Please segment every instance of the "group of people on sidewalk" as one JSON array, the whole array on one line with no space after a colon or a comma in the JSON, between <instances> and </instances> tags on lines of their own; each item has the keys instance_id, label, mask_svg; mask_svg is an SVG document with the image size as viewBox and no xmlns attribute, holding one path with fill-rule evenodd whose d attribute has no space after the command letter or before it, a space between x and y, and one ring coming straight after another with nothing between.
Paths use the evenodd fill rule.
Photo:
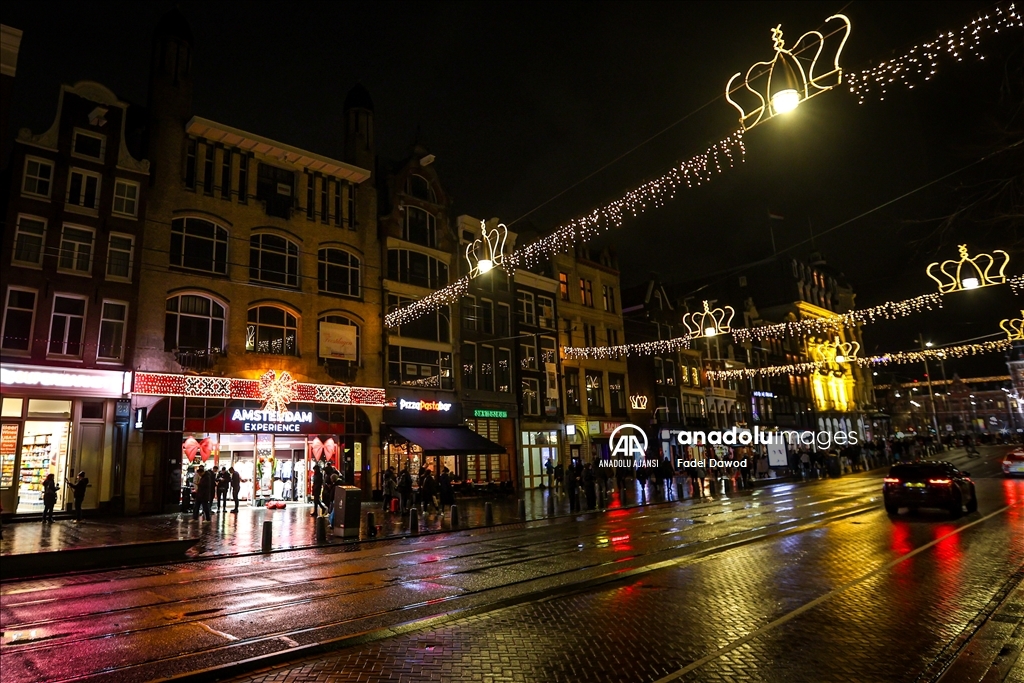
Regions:
<instances>
[{"instance_id":1,"label":"group of people on sidewalk","mask_svg":"<svg viewBox=\"0 0 1024 683\"><path fill-rule=\"evenodd\" d=\"M49 473L42 483L43 493L43 502L44 506L42 523L54 523L54 509L57 501L59 488L55 481L55 474ZM75 517L73 522L80 523L82 516L82 509L89 481L84 471L79 471L76 480L72 482L65 480L65 485L71 487L73 493Z\"/></svg>"},{"instance_id":2,"label":"group of people on sidewalk","mask_svg":"<svg viewBox=\"0 0 1024 683\"><path fill-rule=\"evenodd\" d=\"M341 473L328 461L322 469L319 462L314 465L311 485L313 500L313 510L310 516L315 518L323 514L328 516L329 524L333 529L333 518L335 490L341 479Z\"/></svg>"},{"instance_id":3,"label":"group of people on sidewalk","mask_svg":"<svg viewBox=\"0 0 1024 683\"><path fill-rule=\"evenodd\" d=\"M396 474L394 467L388 467L383 478L383 512L397 512L406 513L416 504L425 512L434 511L444 515L444 510L455 503L455 495L451 473L448 467L443 467L440 475L435 478L429 466L423 465L419 468L415 489L409 466L404 467L400 474Z\"/></svg>"},{"instance_id":4,"label":"group of people on sidewalk","mask_svg":"<svg viewBox=\"0 0 1024 683\"><path fill-rule=\"evenodd\" d=\"M192 519L198 520L201 512L204 521L211 521L214 508L214 503L216 499L216 510L221 513L228 513L228 494L230 489L235 508L229 512L238 513L241 478L239 473L232 467L221 467L219 471L214 466L208 470L201 464L196 471L192 486Z\"/></svg>"}]
</instances>

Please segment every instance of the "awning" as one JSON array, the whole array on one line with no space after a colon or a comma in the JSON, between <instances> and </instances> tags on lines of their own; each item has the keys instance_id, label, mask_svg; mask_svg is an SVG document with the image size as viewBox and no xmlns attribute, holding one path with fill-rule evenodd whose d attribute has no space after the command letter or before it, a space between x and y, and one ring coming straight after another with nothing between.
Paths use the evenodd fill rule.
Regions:
<instances>
[{"instance_id":1,"label":"awning","mask_svg":"<svg viewBox=\"0 0 1024 683\"><path fill-rule=\"evenodd\" d=\"M391 432L407 442L420 446L424 455L455 455L500 454L507 453L505 448L463 426L446 427L390 427Z\"/></svg>"}]
</instances>

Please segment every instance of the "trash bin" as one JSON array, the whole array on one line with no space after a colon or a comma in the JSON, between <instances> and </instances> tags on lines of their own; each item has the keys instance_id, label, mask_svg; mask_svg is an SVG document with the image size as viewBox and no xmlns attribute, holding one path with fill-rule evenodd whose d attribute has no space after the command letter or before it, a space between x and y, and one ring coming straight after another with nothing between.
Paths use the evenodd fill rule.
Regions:
<instances>
[{"instance_id":1,"label":"trash bin","mask_svg":"<svg viewBox=\"0 0 1024 683\"><path fill-rule=\"evenodd\" d=\"M337 486L334 493L333 537L358 538L360 527L361 505L361 490L353 486Z\"/></svg>"}]
</instances>

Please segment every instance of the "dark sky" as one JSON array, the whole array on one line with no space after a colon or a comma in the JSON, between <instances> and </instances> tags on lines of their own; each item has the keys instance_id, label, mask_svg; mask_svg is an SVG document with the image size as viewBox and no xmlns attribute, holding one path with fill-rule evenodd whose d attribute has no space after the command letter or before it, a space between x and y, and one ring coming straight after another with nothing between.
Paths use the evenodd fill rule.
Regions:
<instances>
[{"instance_id":1,"label":"dark sky","mask_svg":"<svg viewBox=\"0 0 1024 683\"><path fill-rule=\"evenodd\" d=\"M947 30L956 30L991 3L981 2L435 3L179 3L196 35L195 113L323 154L341 156L341 103L357 79L369 89L376 105L378 154L385 159L403 158L416 138L437 156L437 168L460 213L490 217L545 232L671 167L738 128L735 113L720 96L730 75L772 55L770 29L780 22L790 42L843 7L854 25L842 63L856 71ZM1019 30L991 44L986 62L942 63L933 83L861 105L844 89L834 90L747 134L746 163L601 239L618 251L625 285L657 272L665 281L686 281L772 254L767 210L786 216L774 224L777 247L784 250L818 233L814 246L856 286L859 307L935 291L923 268L932 260L952 257L963 240L976 252L1021 243L1022 227L984 224L972 217L939 234L932 219L950 212L986 179L1021 171L997 157L821 237L822 232L952 171L1007 143L997 131L1012 124L1000 85L1019 76L1024 50ZM43 131L52 121L59 83L87 79L103 82L124 99L145 104L151 29L173 2L38 3L7 1L0 10L0 20L24 31L11 125ZM960 295L940 313L865 328L868 351L908 349L919 330L941 343L997 332L998 319L1017 312L1022 303L1004 287ZM963 372L1005 373L1001 358L991 355ZM632 153L535 211L537 207L633 148ZM790 253L806 257L812 247L803 244ZM920 376L923 370L906 365L900 372ZM1009 271L1020 272L1020 251Z\"/></svg>"}]
</instances>

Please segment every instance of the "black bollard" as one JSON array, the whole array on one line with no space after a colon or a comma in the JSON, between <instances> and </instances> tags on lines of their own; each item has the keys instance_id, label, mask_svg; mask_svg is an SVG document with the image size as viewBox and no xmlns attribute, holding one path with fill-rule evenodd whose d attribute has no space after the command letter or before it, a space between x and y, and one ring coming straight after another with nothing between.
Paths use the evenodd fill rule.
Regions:
<instances>
[{"instance_id":1,"label":"black bollard","mask_svg":"<svg viewBox=\"0 0 1024 683\"><path fill-rule=\"evenodd\" d=\"M518 516L520 521L526 521L526 505L525 500L521 499L518 502Z\"/></svg>"},{"instance_id":2,"label":"black bollard","mask_svg":"<svg viewBox=\"0 0 1024 683\"><path fill-rule=\"evenodd\" d=\"M262 533L262 552L267 553L271 552L272 548L272 520L267 520L263 522Z\"/></svg>"},{"instance_id":3,"label":"black bollard","mask_svg":"<svg viewBox=\"0 0 1024 683\"><path fill-rule=\"evenodd\" d=\"M457 505L453 504L450 509L451 527L453 530L459 527L458 509Z\"/></svg>"},{"instance_id":4,"label":"black bollard","mask_svg":"<svg viewBox=\"0 0 1024 683\"><path fill-rule=\"evenodd\" d=\"M409 526L409 534L418 534L419 530L418 513L418 509L414 506L410 509Z\"/></svg>"},{"instance_id":5,"label":"black bollard","mask_svg":"<svg viewBox=\"0 0 1024 683\"><path fill-rule=\"evenodd\" d=\"M684 480L679 480L676 485L677 491L677 500L684 500Z\"/></svg>"},{"instance_id":6,"label":"black bollard","mask_svg":"<svg viewBox=\"0 0 1024 683\"><path fill-rule=\"evenodd\" d=\"M368 537L376 537L377 533L375 522L375 514L372 512L368 512L366 517L367 527L367 533Z\"/></svg>"},{"instance_id":7,"label":"black bollard","mask_svg":"<svg viewBox=\"0 0 1024 683\"><path fill-rule=\"evenodd\" d=\"M485 525L490 526L494 524L493 517L493 511L491 502L485 502Z\"/></svg>"},{"instance_id":8,"label":"black bollard","mask_svg":"<svg viewBox=\"0 0 1024 683\"><path fill-rule=\"evenodd\" d=\"M549 495L547 503L547 510L549 515L552 516L555 514L555 500L553 492L552 495Z\"/></svg>"},{"instance_id":9,"label":"black bollard","mask_svg":"<svg viewBox=\"0 0 1024 683\"><path fill-rule=\"evenodd\" d=\"M327 517L318 517L315 521L315 535L316 543L322 544L327 542Z\"/></svg>"}]
</instances>

